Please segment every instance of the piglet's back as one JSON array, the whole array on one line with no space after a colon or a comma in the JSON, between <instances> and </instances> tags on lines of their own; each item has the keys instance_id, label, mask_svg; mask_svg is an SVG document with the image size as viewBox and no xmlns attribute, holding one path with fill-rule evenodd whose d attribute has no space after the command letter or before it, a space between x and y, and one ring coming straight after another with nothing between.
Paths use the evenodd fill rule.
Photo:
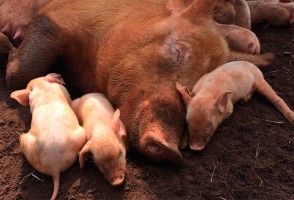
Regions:
<instances>
[{"instance_id":1,"label":"piglet's back","mask_svg":"<svg viewBox=\"0 0 294 200\"><path fill-rule=\"evenodd\" d=\"M104 94L98 93L89 93L80 98L78 104L78 108L73 108L75 109L79 109L77 110L79 118L83 121L89 117L90 114L92 116L90 117L101 118L98 116L103 116L104 119L110 117L108 118L112 119L114 111L114 110L111 104ZM76 103L74 102L73 102L73 106Z\"/></svg>"}]
</instances>

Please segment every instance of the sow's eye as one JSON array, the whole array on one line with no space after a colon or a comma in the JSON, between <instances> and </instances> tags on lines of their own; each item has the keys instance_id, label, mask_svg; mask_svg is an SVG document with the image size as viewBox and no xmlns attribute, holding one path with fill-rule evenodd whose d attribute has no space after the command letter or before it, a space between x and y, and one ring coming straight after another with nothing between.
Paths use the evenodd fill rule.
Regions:
<instances>
[{"instance_id":1,"label":"sow's eye","mask_svg":"<svg viewBox=\"0 0 294 200\"><path fill-rule=\"evenodd\" d=\"M173 63L178 64L185 64L187 59L188 59L189 53L189 47L190 45L186 42L182 41L178 41L174 39L168 39L163 45L161 51L165 57L173 62Z\"/></svg>"}]
</instances>

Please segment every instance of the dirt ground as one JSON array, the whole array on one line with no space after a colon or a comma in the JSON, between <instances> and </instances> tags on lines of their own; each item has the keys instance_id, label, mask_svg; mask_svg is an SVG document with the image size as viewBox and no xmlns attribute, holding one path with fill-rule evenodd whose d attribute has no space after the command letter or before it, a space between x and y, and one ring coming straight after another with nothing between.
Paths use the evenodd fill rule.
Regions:
<instances>
[{"instance_id":1,"label":"dirt ground","mask_svg":"<svg viewBox=\"0 0 294 200\"><path fill-rule=\"evenodd\" d=\"M125 184L116 188L109 185L92 161L87 163L84 170L80 169L77 163L62 174L58 199L174 199L288 199L294 199L294 125L289 124L281 114L263 97L255 94L250 102L245 105L237 104L233 115L221 125L207 147L202 152L183 151L183 160L180 164L166 163L154 164L145 159L140 153L130 152L127 156L127 172ZM4 78L4 66L1 66L0 77L0 200L21 199L50 199L53 189L53 184L51 178L36 171L30 166L20 151L18 139L19 135L29 130L31 117L29 108L20 106L16 102L9 98L11 92L7 88ZM283 99L294 109L294 81L293 77L294 67L291 56L282 54L282 52L294 52L294 29L269 26L265 24L260 24L252 28L260 39L263 52L275 52L277 56L269 67L262 69L266 79Z\"/></svg>"}]
</instances>

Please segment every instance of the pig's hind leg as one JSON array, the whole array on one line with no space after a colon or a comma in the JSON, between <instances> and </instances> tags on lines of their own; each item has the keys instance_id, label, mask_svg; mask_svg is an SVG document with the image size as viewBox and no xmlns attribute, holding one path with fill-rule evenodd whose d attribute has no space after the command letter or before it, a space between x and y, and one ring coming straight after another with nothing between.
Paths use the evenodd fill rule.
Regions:
<instances>
[{"instance_id":1,"label":"pig's hind leg","mask_svg":"<svg viewBox=\"0 0 294 200\"><path fill-rule=\"evenodd\" d=\"M281 97L279 97L269 84L266 81L262 76L255 84L256 90L256 91L260 93L269 99L280 112L288 119L290 123L294 124L294 113L288 106Z\"/></svg>"},{"instance_id":2,"label":"pig's hind leg","mask_svg":"<svg viewBox=\"0 0 294 200\"><path fill-rule=\"evenodd\" d=\"M6 79L8 87L12 89L17 89L24 88L30 80L38 77L43 76L49 73L51 67L56 61L60 54L61 50L61 43L59 39L60 35L60 31L58 27L55 23L51 21L49 17L45 16L39 16L33 20L30 26L26 37L21 45L17 51L10 55L7 67L6 74Z\"/></svg>"},{"instance_id":3,"label":"pig's hind leg","mask_svg":"<svg viewBox=\"0 0 294 200\"><path fill-rule=\"evenodd\" d=\"M37 157L36 142L36 137L29 132L29 133L24 134L20 135L19 142L20 140L20 148L23 153L29 162L30 164L34 166L35 163L38 162L36 158Z\"/></svg>"}]
</instances>

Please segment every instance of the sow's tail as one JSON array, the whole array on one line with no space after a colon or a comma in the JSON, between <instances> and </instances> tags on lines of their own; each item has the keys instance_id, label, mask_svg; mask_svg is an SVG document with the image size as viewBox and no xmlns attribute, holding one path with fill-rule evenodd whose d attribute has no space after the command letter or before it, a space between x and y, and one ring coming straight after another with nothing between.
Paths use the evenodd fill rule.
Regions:
<instances>
[{"instance_id":1,"label":"sow's tail","mask_svg":"<svg viewBox=\"0 0 294 200\"><path fill-rule=\"evenodd\" d=\"M275 56L271 53L267 53L254 55L245 53L231 51L228 60L228 62L233 61L247 61L252 63L259 67L264 67L270 64L274 57Z\"/></svg>"},{"instance_id":2,"label":"sow's tail","mask_svg":"<svg viewBox=\"0 0 294 200\"><path fill-rule=\"evenodd\" d=\"M60 174L58 173L60 172L56 173L52 176L53 180L54 189L53 192L51 199L51 200L55 200L57 196L59 188Z\"/></svg>"}]
</instances>

